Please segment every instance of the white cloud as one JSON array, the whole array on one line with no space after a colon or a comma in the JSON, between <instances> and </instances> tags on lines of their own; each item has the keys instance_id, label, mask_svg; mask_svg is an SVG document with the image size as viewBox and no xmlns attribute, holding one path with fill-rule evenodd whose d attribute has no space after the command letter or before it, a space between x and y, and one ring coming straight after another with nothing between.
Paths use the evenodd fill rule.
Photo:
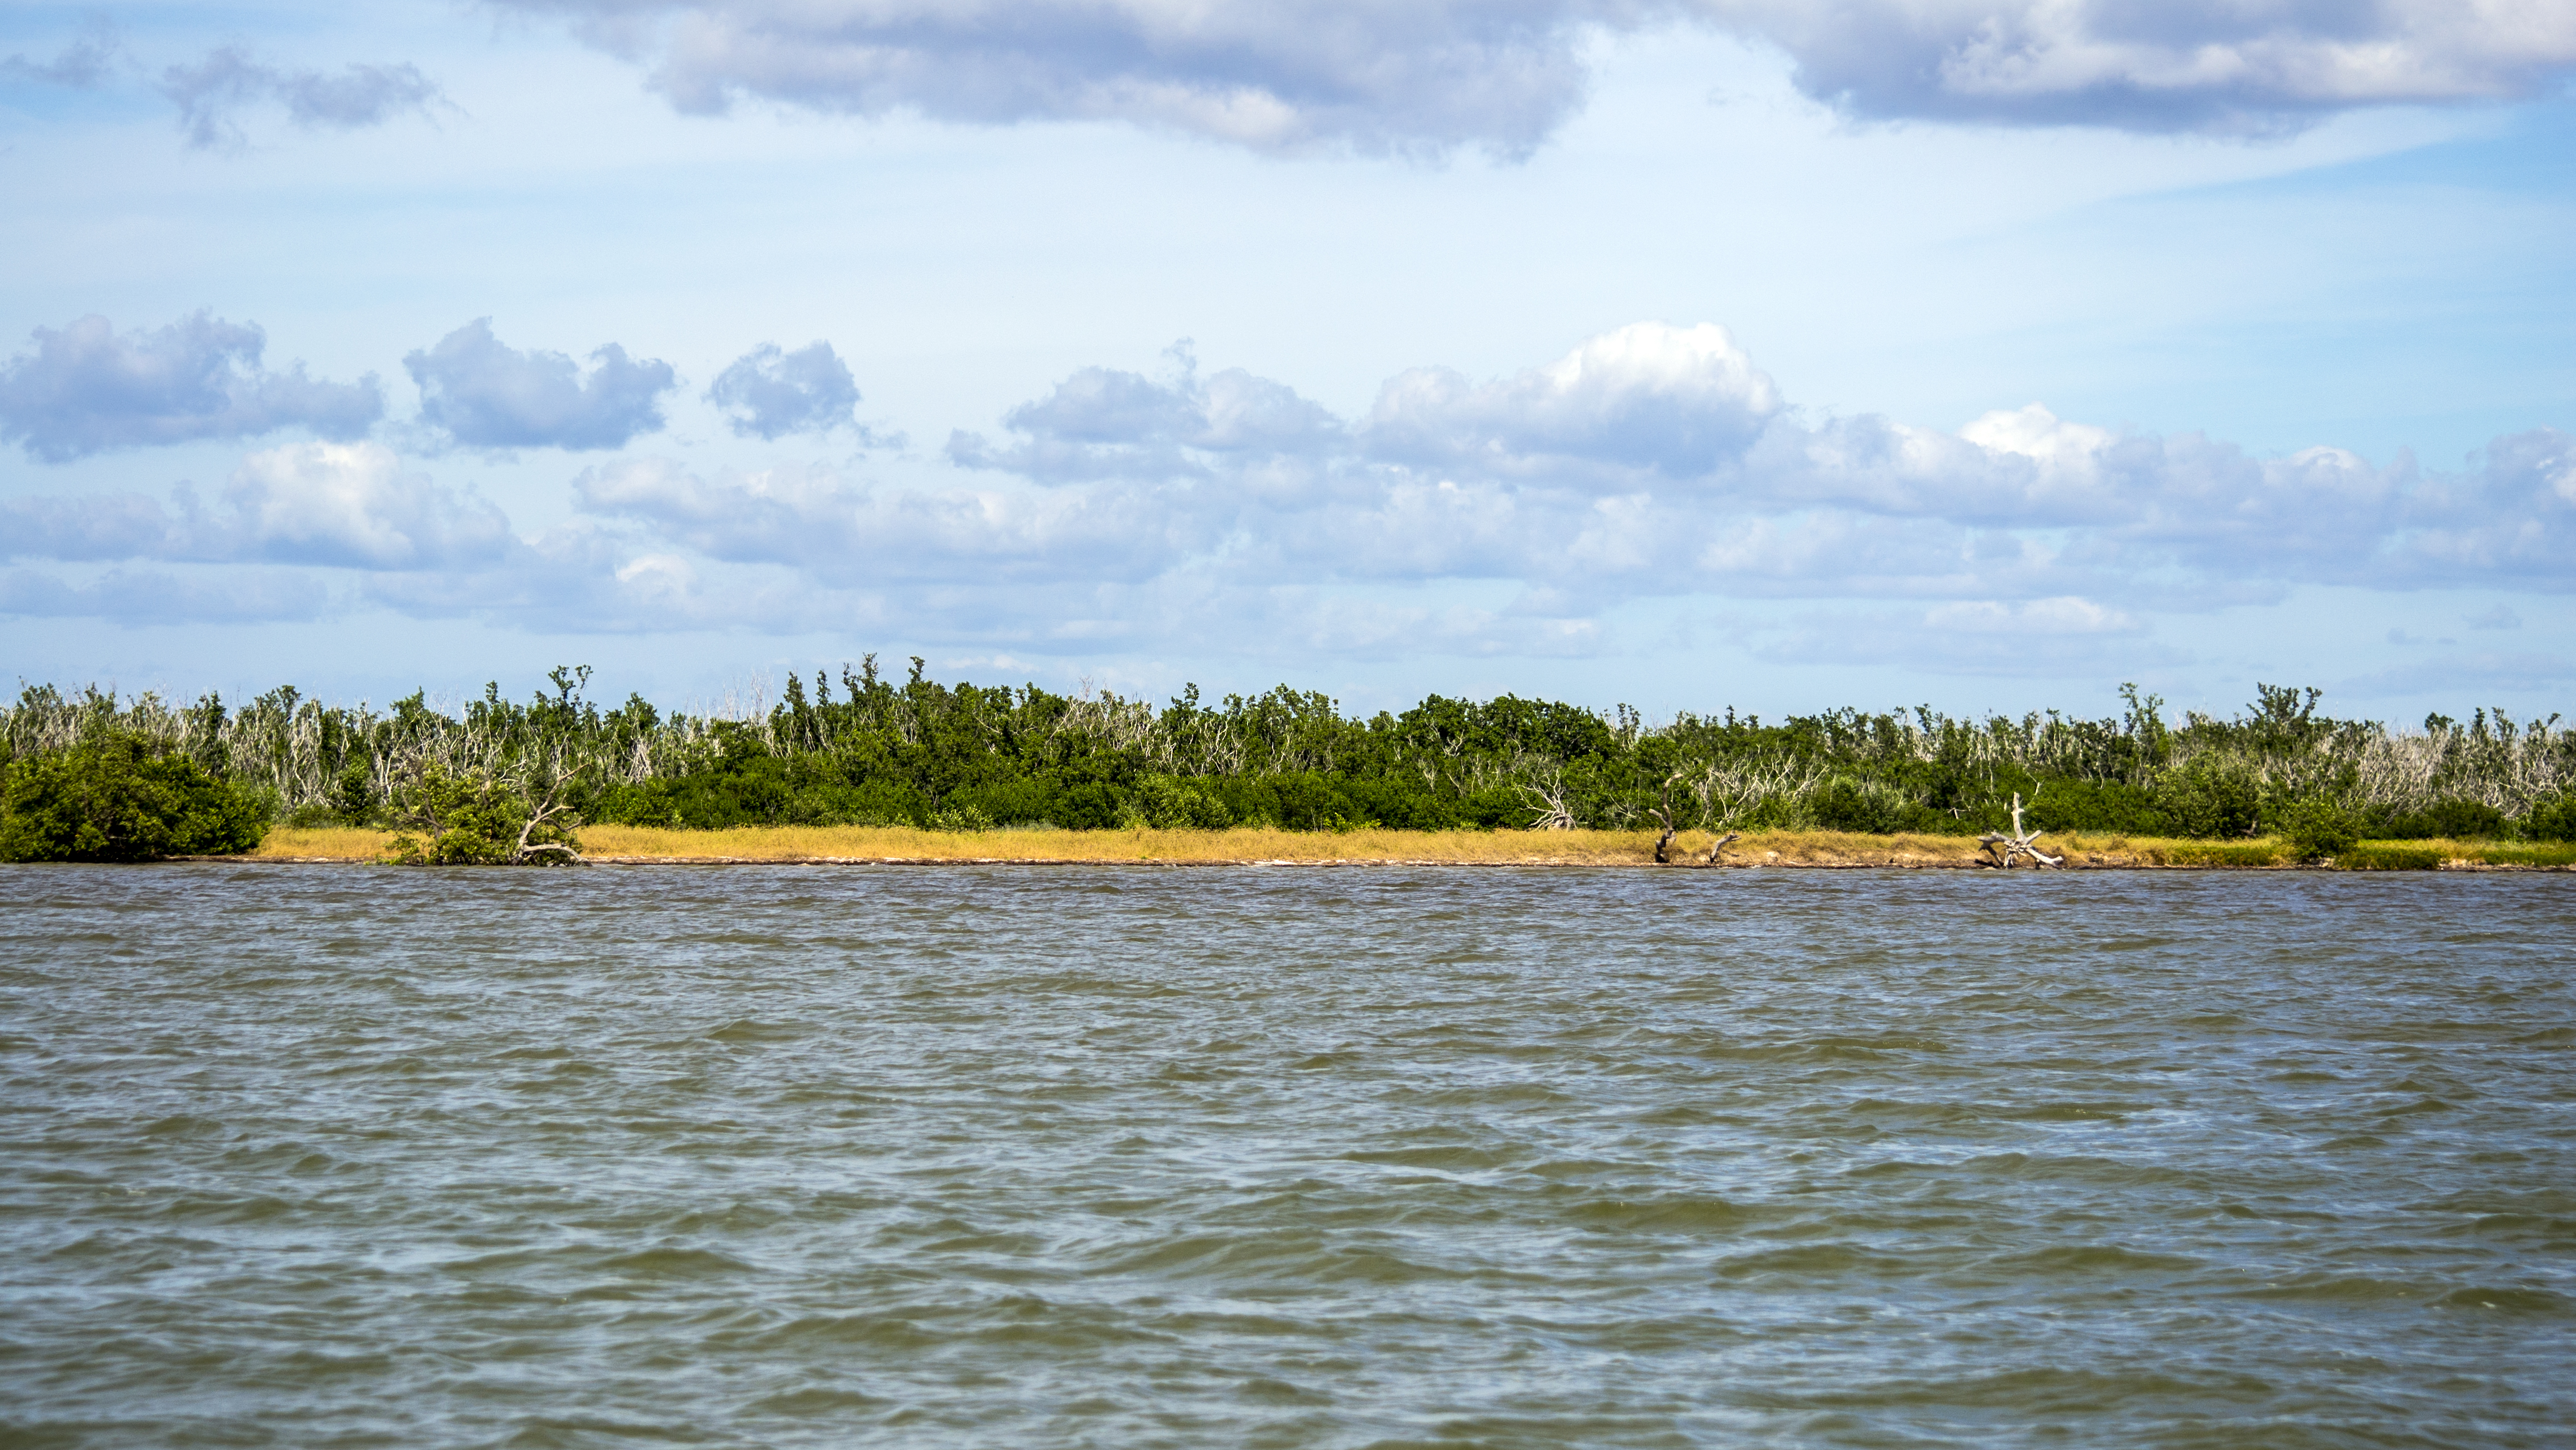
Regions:
<instances>
[{"instance_id":1,"label":"white cloud","mask_svg":"<svg viewBox=\"0 0 2576 1450\"><path fill-rule=\"evenodd\" d=\"M655 359L632 360L620 344L606 343L589 354L593 365L586 377L572 357L558 352L513 349L497 340L486 317L454 330L431 348L407 353L404 365L422 392L421 421L465 446L492 449L543 447L583 450L617 448L664 425L659 399L678 384L671 365Z\"/></svg>"},{"instance_id":2,"label":"white cloud","mask_svg":"<svg viewBox=\"0 0 2576 1450\"><path fill-rule=\"evenodd\" d=\"M667 458L616 457L572 479L573 523L522 543L490 503L409 472L381 445L303 443L250 454L210 507L193 495L20 499L0 505L7 552L26 559L298 562L370 570L367 598L411 613L516 612L595 629L805 628L814 617L906 619L933 638L1035 650L1255 638L1366 653L1401 635L1435 649L1557 652L1600 646L1612 610L1653 599L1912 601L1911 610L1816 619L1761 648L1993 673L2170 655L2146 636L2145 615L2279 598L2297 586L2576 588L2576 508L2564 494L2576 440L2548 429L2497 439L2469 471L2427 476L2408 458L2383 467L2331 446L2268 459L2202 436L2126 433L2059 418L2039 404L1989 413L1953 433L1870 417L1803 420L1720 329L1637 325L1579 343L1557 362L1486 383L1425 369L1391 379L1366 419L1345 421L1281 383L1233 368L1203 377L1184 350L1163 377L1088 367L1005 415L1000 433L952 438L955 486L885 483L823 464L707 472ZM1526 607L1460 606L1440 594L1516 591Z\"/></svg>"},{"instance_id":3,"label":"white cloud","mask_svg":"<svg viewBox=\"0 0 2576 1450\"><path fill-rule=\"evenodd\" d=\"M1494 477L1567 476L1572 469L1624 478L1645 470L1673 479L1705 477L1740 456L1781 406L1775 386L1719 327L1639 323L1593 338L1548 366L1480 386L1447 369L1419 369L1387 382L1365 426L1369 453L1391 461L1463 469Z\"/></svg>"},{"instance_id":4,"label":"white cloud","mask_svg":"<svg viewBox=\"0 0 2576 1450\"><path fill-rule=\"evenodd\" d=\"M2142 627L2133 615L2072 594L2041 599L2014 601L1982 600L1942 604L1925 611L1924 622L1933 629L1971 634L2056 635L2131 633Z\"/></svg>"},{"instance_id":5,"label":"white cloud","mask_svg":"<svg viewBox=\"0 0 2576 1450\"><path fill-rule=\"evenodd\" d=\"M266 336L256 324L226 322L202 310L163 327L118 333L105 316L84 316L58 329L34 328L35 350L0 365L0 438L20 442L29 454L55 464L111 450L221 438L245 438L301 427L334 439L361 436L382 416L381 388L372 373L349 385L310 379L299 362L273 372L262 365Z\"/></svg>"},{"instance_id":6,"label":"white cloud","mask_svg":"<svg viewBox=\"0 0 2576 1450\"><path fill-rule=\"evenodd\" d=\"M308 443L251 454L233 476L224 494L235 515L231 527L267 558L375 569L417 569L497 558L512 540L500 510L474 495L441 488L423 475L402 472L397 456L381 445Z\"/></svg>"},{"instance_id":7,"label":"white cloud","mask_svg":"<svg viewBox=\"0 0 2576 1450\"><path fill-rule=\"evenodd\" d=\"M729 364L707 391L707 398L726 412L729 426L736 435L771 440L793 432L826 432L839 426L859 431L853 412L861 397L852 374L828 342L818 341L789 354L774 344L762 344Z\"/></svg>"},{"instance_id":8,"label":"white cloud","mask_svg":"<svg viewBox=\"0 0 2576 1450\"><path fill-rule=\"evenodd\" d=\"M248 455L223 489L223 508L207 509L185 485L174 491L170 506L143 495L21 498L0 502L0 552L12 557L64 560L151 559L171 561L300 563L377 570L416 570L467 567L495 561L510 549L513 540L502 513L475 494L443 488L424 475L402 471L399 459L382 445L311 443L284 446Z\"/></svg>"}]
</instances>

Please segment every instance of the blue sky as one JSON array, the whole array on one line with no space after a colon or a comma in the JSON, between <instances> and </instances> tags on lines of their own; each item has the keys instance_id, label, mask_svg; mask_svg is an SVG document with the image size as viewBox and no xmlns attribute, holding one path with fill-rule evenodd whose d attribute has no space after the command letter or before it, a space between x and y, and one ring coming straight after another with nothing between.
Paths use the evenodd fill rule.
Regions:
<instances>
[{"instance_id":1,"label":"blue sky","mask_svg":"<svg viewBox=\"0 0 2576 1450\"><path fill-rule=\"evenodd\" d=\"M0 33L0 610L19 677L192 692L294 682L334 698L529 686L557 662L673 705L868 653L926 656L941 677L1221 692L1291 680L1372 709L1437 691L1775 712L1848 703L2105 710L2121 680L2225 712L2265 681L2320 684L2339 709L2402 720L2484 704L2541 714L2576 703L2576 4L2021 3L1501 0L1283 3L503 0L480 4L10 7Z\"/></svg>"}]
</instances>

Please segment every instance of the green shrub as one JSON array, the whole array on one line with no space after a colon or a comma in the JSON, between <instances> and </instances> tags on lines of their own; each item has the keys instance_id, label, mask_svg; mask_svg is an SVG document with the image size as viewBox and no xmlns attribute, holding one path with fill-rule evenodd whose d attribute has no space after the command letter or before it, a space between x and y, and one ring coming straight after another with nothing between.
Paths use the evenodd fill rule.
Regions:
<instances>
[{"instance_id":1,"label":"green shrub","mask_svg":"<svg viewBox=\"0 0 2576 1450\"><path fill-rule=\"evenodd\" d=\"M267 831L269 812L262 798L210 774L183 754L153 754L143 737L102 733L65 752L13 761L0 797L0 860L141 861L176 855L240 853L255 848Z\"/></svg>"},{"instance_id":2,"label":"green shrub","mask_svg":"<svg viewBox=\"0 0 2576 1450\"><path fill-rule=\"evenodd\" d=\"M1144 776L1130 805L1150 826L1160 829L1222 829L1232 824L1233 818L1225 804L1197 782L1169 775Z\"/></svg>"},{"instance_id":3,"label":"green shrub","mask_svg":"<svg viewBox=\"0 0 2576 1450\"><path fill-rule=\"evenodd\" d=\"M2258 826L2262 794L2261 784L2244 763L2223 758L2202 758L2161 776L2156 783L2156 802L2174 834L2198 838L2233 838L2253 835Z\"/></svg>"},{"instance_id":4,"label":"green shrub","mask_svg":"<svg viewBox=\"0 0 2576 1450\"><path fill-rule=\"evenodd\" d=\"M388 846L389 863L427 865L573 864L578 862L577 817L554 806L552 799L534 805L511 784L482 773L454 777L433 763L395 791L392 816L401 833Z\"/></svg>"},{"instance_id":5,"label":"green shrub","mask_svg":"<svg viewBox=\"0 0 2576 1450\"><path fill-rule=\"evenodd\" d=\"M1810 808L1814 822L1821 829L1875 835L1893 834L1907 828L1914 804L1901 794L1876 782L1837 776L1817 791Z\"/></svg>"},{"instance_id":6,"label":"green shrub","mask_svg":"<svg viewBox=\"0 0 2576 1450\"><path fill-rule=\"evenodd\" d=\"M2293 803L2280 813L2279 831L2302 859L2339 857L2352 848L2358 839L2358 826L2351 812L2331 801L2312 799Z\"/></svg>"},{"instance_id":7,"label":"green shrub","mask_svg":"<svg viewBox=\"0 0 2576 1450\"><path fill-rule=\"evenodd\" d=\"M925 823L926 828L933 831L960 833L978 833L990 830L994 824L991 819L981 808L971 805L956 807L944 807L929 813Z\"/></svg>"},{"instance_id":8,"label":"green shrub","mask_svg":"<svg viewBox=\"0 0 2576 1450\"><path fill-rule=\"evenodd\" d=\"M2537 804L2521 821L2520 833L2526 840L2551 842L2576 842L2576 792L2566 792Z\"/></svg>"},{"instance_id":9,"label":"green shrub","mask_svg":"<svg viewBox=\"0 0 2576 1450\"><path fill-rule=\"evenodd\" d=\"M2389 839L2419 840L2423 839L2486 840L2504 836L2507 822L2503 812L2482 802L2462 799L2450 799L2437 802L2421 810L2395 814L2372 833Z\"/></svg>"}]
</instances>

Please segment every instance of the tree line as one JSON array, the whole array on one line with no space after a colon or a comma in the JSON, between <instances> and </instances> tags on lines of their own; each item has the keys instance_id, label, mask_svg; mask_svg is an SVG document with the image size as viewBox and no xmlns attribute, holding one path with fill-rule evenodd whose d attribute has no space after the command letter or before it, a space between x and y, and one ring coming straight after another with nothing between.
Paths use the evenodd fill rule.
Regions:
<instances>
[{"instance_id":1,"label":"tree line","mask_svg":"<svg viewBox=\"0 0 2576 1450\"><path fill-rule=\"evenodd\" d=\"M2320 691L2265 685L2234 715L2167 714L2162 700L2124 685L2121 713L2098 719L2057 711L1961 718L1929 709L1841 710L1769 720L1732 710L1650 723L1626 705L1607 712L1507 695L1480 702L1432 695L1403 713L1347 714L1326 694L1288 688L1206 702L1194 685L1160 706L1114 693L935 682L917 657L900 679L868 657L837 674L790 675L776 697L669 715L635 694L611 707L588 695L588 668L557 669L529 700L485 693L442 709L417 692L386 707L326 704L285 686L240 705L29 685L0 714L0 855L99 858L221 848L267 822L405 829L418 860L562 859L578 822L700 828L771 824L907 824L937 829L1275 826L1293 830L1602 827L1980 834L2005 826L2016 793L2047 828L2200 838L2322 832L2325 837L2576 839L2576 733L2486 709L2405 729L2322 713ZM152 842L99 816L71 848L61 842L82 790L149 767L199 827L162 829Z\"/></svg>"}]
</instances>

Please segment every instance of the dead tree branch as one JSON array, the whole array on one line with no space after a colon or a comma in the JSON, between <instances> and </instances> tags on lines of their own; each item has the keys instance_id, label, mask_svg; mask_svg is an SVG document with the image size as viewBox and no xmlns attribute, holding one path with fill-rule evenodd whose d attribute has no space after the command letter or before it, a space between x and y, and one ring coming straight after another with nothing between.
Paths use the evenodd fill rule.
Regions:
<instances>
[{"instance_id":1,"label":"dead tree branch","mask_svg":"<svg viewBox=\"0 0 2576 1450\"><path fill-rule=\"evenodd\" d=\"M574 770L558 761L550 773L551 777L543 794L535 801L532 813L522 825L513 848L512 863L524 863L540 853L557 853L570 863L579 863L583 860L576 845L561 843L531 843L531 837L552 820L568 813L569 808L563 801L563 789L573 778Z\"/></svg>"},{"instance_id":2,"label":"dead tree branch","mask_svg":"<svg viewBox=\"0 0 2576 1450\"><path fill-rule=\"evenodd\" d=\"M2041 831L2035 828L2025 832L2023 822L2023 803L2020 794L2015 792L2012 805L2013 829L2010 835L1990 831L1979 838L1981 844L1995 859L1994 864L2008 870L2019 860L2026 857L2032 861L2035 869L2062 865L2063 857L2051 857L2037 850L2034 843Z\"/></svg>"}]
</instances>

